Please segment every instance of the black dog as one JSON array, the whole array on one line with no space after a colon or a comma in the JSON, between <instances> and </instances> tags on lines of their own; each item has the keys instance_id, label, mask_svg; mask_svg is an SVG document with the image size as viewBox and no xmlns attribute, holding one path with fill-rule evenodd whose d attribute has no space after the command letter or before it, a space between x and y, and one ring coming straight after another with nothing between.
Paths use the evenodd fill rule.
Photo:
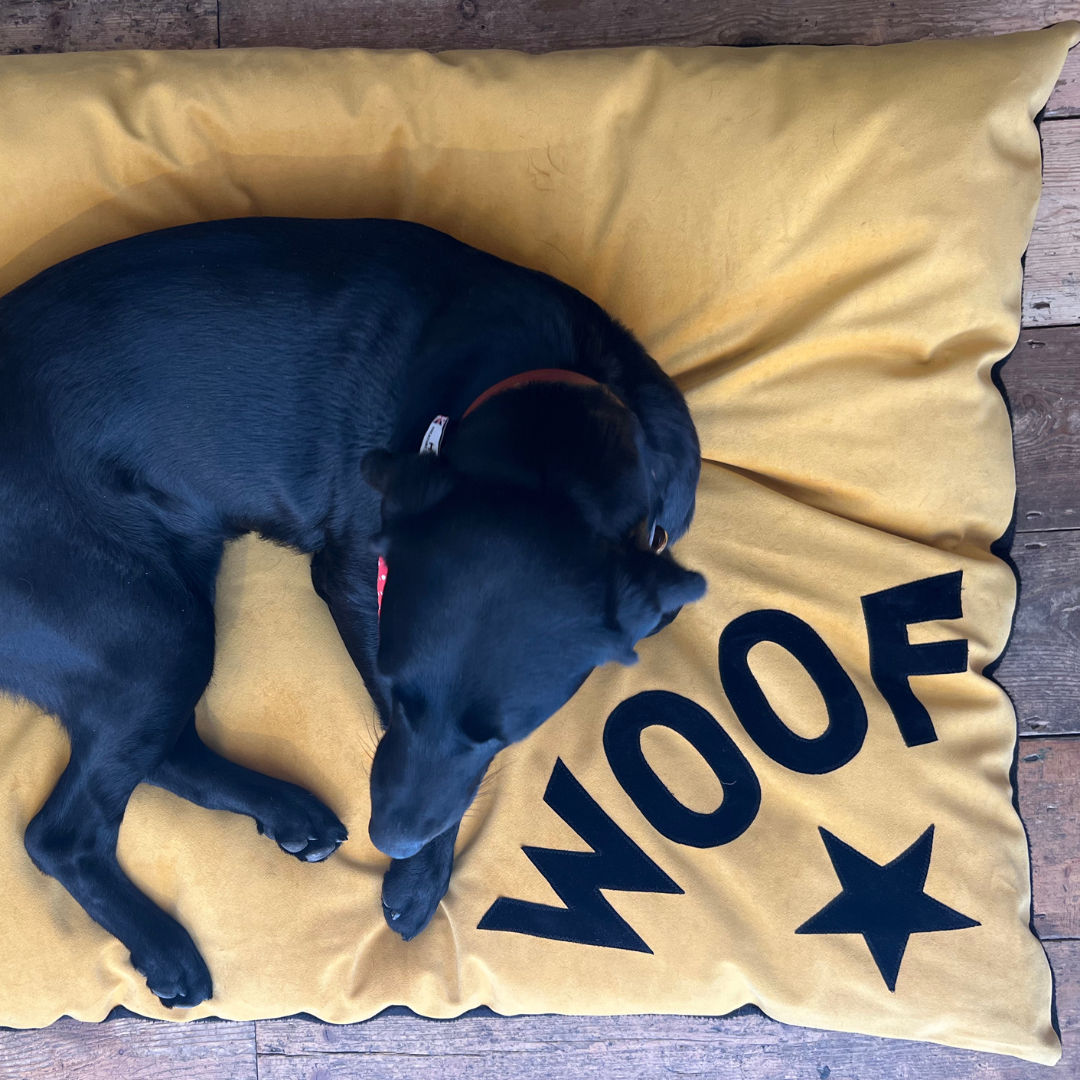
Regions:
<instances>
[{"instance_id":1,"label":"black dog","mask_svg":"<svg viewBox=\"0 0 1080 1080\"><path fill-rule=\"evenodd\" d=\"M388 922L407 939L427 925L447 887L459 821L496 751L532 731L567 701L597 664L633 661L635 644L704 592L704 580L655 550L687 530L700 466L696 434L680 393L629 333L571 287L467 247L433 230L400 222L245 219L175 228L108 245L53 267L0 300L0 687L59 716L71 738L71 762L25 834L29 856L129 948L132 962L165 1005L192 1006L212 995L210 973L186 931L138 891L121 871L114 851L126 802L142 780L202 805L246 814L286 851L306 861L321 861L346 839L346 829L330 809L302 789L228 762L199 741L193 713L214 664L214 584L225 541L251 531L312 555L312 576L387 728L372 763L370 837L392 860L382 893ZM435 416L450 418L441 453L417 453ZM380 553L390 569L379 623L376 578ZM510 376L554 367L580 375L533 376L499 387ZM471 404L493 386L500 390L464 417Z\"/></svg>"}]
</instances>

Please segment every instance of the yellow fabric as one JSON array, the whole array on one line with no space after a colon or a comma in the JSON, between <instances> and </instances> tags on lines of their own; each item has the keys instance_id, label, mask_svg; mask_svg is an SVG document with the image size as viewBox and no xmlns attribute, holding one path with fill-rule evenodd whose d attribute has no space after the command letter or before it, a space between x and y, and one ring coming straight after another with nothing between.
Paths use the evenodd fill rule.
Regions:
<instances>
[{"instance_id":1,"label":"yellow fabric","mask_svg":"<svg viewBox=\"0 0 1080 1080\"><path fill-rule=\"evenodd\" d=\"M367 769L377 735L371 706L299 556L247 538L229 549L220 584L217 673L198 714L203 737L229 757L314 790L349 824L352 839L324 865L303 866L257 834L249 819L205 811L145 785L134 793L121 833L120 858L136 883L190 930L214 974L215 998L188 1013L163 1010L128 964L125 950L28 861L21 836L67 760L66 740L54 721L23 703L0 703L0 1024L44 1025L63 1013L94 1021L119 1004L156 1018L265 1017L305 1011L335 1022L356 1021L396 1002L442 1018L485 1003L500 1012L725 1012L751 1001L782 1021L934 1041L1054 1062L1060 1050L1050 1023L1051 975L1029 928L1029 856L1008 779L1017 731L1010 702L980 671L1004 648L1016 597L1012 573L989 549L1009 523L1014 494L1008 415L989 373L1018 336L1021 263L1040 191L1040 153L1033 117L1046 100L1079 27L1071 25L995 39L864 48L650 49L547 55L278 50L6 57L0 60L0 289L7 290L64 257L117 238L194 220L255 214L407 217L571 282L630 326L688 394L706 456L696 523L677 554L709 577L709 596L640 648L640 665L597 670L571 704L528 740L504 753L463 828L451 890L428 931L406 945L384 925L378 895L386 860L367 842ZM717 638L736 616L768 607L790 612L815 628L855 683L870 718L865 745L849 764L823 776L794 773L763 754L734 714L717 673ZM604 722L616 704L647 688L672 690L702 705L734 740L761 782L760 813L742 837L712 850L682 846L657 833L615 780L601 744ZM685 893L607 893L652 954L476 929L498 896L559 904L521 845L584 851L586 844L541 798L558 757L616 823ZM891 993L858 934L795 935L841 888L817 829L823 827L880 865L900 856L932 823L936 829L925 893L981 923L977 928L912 935ZM963 571L963 619L912 627L911 641L969 640L969 671L911 680L936 725L939 741L909 749L871 676L861 595L956 570ZM753 671L782 717L807 738L825 728L823 699L789 653L765 643L750 653ZM720 801L720 785L684 739L656 726L642 736L649 762L685 804L705 813Z\"/></svg>"}]
</instances>

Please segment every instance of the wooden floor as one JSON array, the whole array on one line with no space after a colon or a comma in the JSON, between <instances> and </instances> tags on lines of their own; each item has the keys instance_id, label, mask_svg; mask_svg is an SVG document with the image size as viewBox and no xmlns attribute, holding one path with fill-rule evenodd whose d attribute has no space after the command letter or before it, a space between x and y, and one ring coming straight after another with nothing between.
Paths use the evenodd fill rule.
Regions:
<instances>
[{"instance_id":1,"label":"wooden floor","mask_svg":"<svg viewBox=\"0 0 1080 1080\"><path fill-rule=\"evenodd\" d=\"M126 1018L94 1026L63 1020L44 1031L0 1033L0 1080L70 1077L85 1080L326 1080L348 1077L387 1080L416 1076L503 1080L586 1078L629 1080L691 1076L753 1080L1028 1080L1039 1075L1080 1078L1080 415L1080 222L1080 47L1066 66L1043 120L1044 196L1026 262L1022 337L1003 373L1014 417L1019 492L1014 556L1023 581L1014 637L998 676L1016 704L1022 738L1019 772L1021 808L1032 842L1036 923L1054 967L1065 1056L1056 1073L1014 1060L911 1043L792 1028L751 1013L723 1019L675 1017L475 1017L443 1023L396 1015L342 1028L300 1020L173 1025ZM546 49L637 44L875 43L1031 29L1080 15L1078 0L708 0L0 0L0 53L127 48L207 48L263 45Z\"/></svg>"}]
</instances>

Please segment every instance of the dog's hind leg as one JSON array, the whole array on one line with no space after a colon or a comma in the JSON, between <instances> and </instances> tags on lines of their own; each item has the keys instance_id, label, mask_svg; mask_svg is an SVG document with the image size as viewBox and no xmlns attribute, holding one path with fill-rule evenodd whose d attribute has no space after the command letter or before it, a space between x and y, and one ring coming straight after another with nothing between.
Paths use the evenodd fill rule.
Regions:
<instances>
[{"instance_id":1,"label":"dog's hind leg","mask_svg":"<svg viewBox=\"0 0 1080 1080\"><path fill-rule=\"evenodd\" d=\"M282 849L304 861L315 862L325 859L347 838L347 830L332 811L301 787L241 766L217 754L201 741L192 715L166 759L146 778L146 782L163 788L202 807L248 815L254 819L260 832L275 840Z\"/></svg>"},{"instance_id":2,"label":"dog's hind leg","mask_svg":"<svg viewBox=\"0 0 1080 1080\"><path fill-rule=\"evenodd\" d=\"M61 719L71 738L71 759L54 789L26 830L25 846L36 867L59 881L93 919L127 946L133 966L145 976L149 987L167 1006L194 1006L212 995L211 976L189 933L136 888L117 863L116 846L122 818L132 790L168 755L210 677L213 663L213 611L210 602L168 575L160 577L143 567L117 572L117 565L83 552L53 582L43 570L37 573L32 607L18 608L26 633L38 640L61 640L65 643L40 654L61 658L46 672L44 665L37 668L38 698Z\"/></svg>"},{"instance_id":3,"label":"dog's hind leg","mask_svg":"<svg viewBox=\"0 0 1080 1080\"><path fill-rule=\"evenodd\" d=\"M59 881L95 921L120 940L129 950L132 964L145 978L150 989L167 1006L191 1007L212 996L211 976L188 932L144 895L126 877L115 856L119 828L129 796L139 781L148 755L135 755L119 763L100 740L73 745L72 759L46 803L26 829L25 848L39 869Z\"/></svg>"}]
</instances>

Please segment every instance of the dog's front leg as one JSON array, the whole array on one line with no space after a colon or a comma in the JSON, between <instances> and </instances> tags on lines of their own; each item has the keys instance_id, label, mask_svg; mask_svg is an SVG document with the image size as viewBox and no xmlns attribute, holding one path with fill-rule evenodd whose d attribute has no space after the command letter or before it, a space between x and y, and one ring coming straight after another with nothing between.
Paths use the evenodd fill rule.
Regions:
<instances>
[{"instance_id":1,"label":"dog's front leg","mask_svg":"<svg viewBox=\"0 0 1080 1080\"><path fill-rule=\"evenodd\" d=\"M260 832L272 839L286 852L305 862L318 862L328 857L347 839L347 830L334 813L313 795L296 785L246 768L218 755L202 742L192 715L172 748L162 762L145 777L145 782L162 788L203 807L247 815L254 819Z\"/></svg>"},{"instance_id":2,"label":"dog's front leg","mask_svg":"<svg viewBox=\"0 0 1080 1080\"><path fill-rule=\"evenodd\" d=\"M328 606L344 643L368 690L385 727L390 717L390 683L377 670L378 641L377 560L365 546L334 542L317 553L311 566L314 588ZM384 878L382 898L384 913L389 926L407 941L420 933L432 919L449 885L458 824L425 845L416 855L404 860L393 860Z\"/></svg>"},{"instance_id":3,"label":"dog's front leg","mask_svg":"<svg viewBox=\"0 0 1080 1080\"><path fill-rule=\"evenodd\" d=\"M458 823L426 844L416 855L404 860L393 860L383 879L382 902L387 924L407 942L415 937L429 924L448 888L454 857L454 847L459 829Z\"/></svg>"}]
</instances>

